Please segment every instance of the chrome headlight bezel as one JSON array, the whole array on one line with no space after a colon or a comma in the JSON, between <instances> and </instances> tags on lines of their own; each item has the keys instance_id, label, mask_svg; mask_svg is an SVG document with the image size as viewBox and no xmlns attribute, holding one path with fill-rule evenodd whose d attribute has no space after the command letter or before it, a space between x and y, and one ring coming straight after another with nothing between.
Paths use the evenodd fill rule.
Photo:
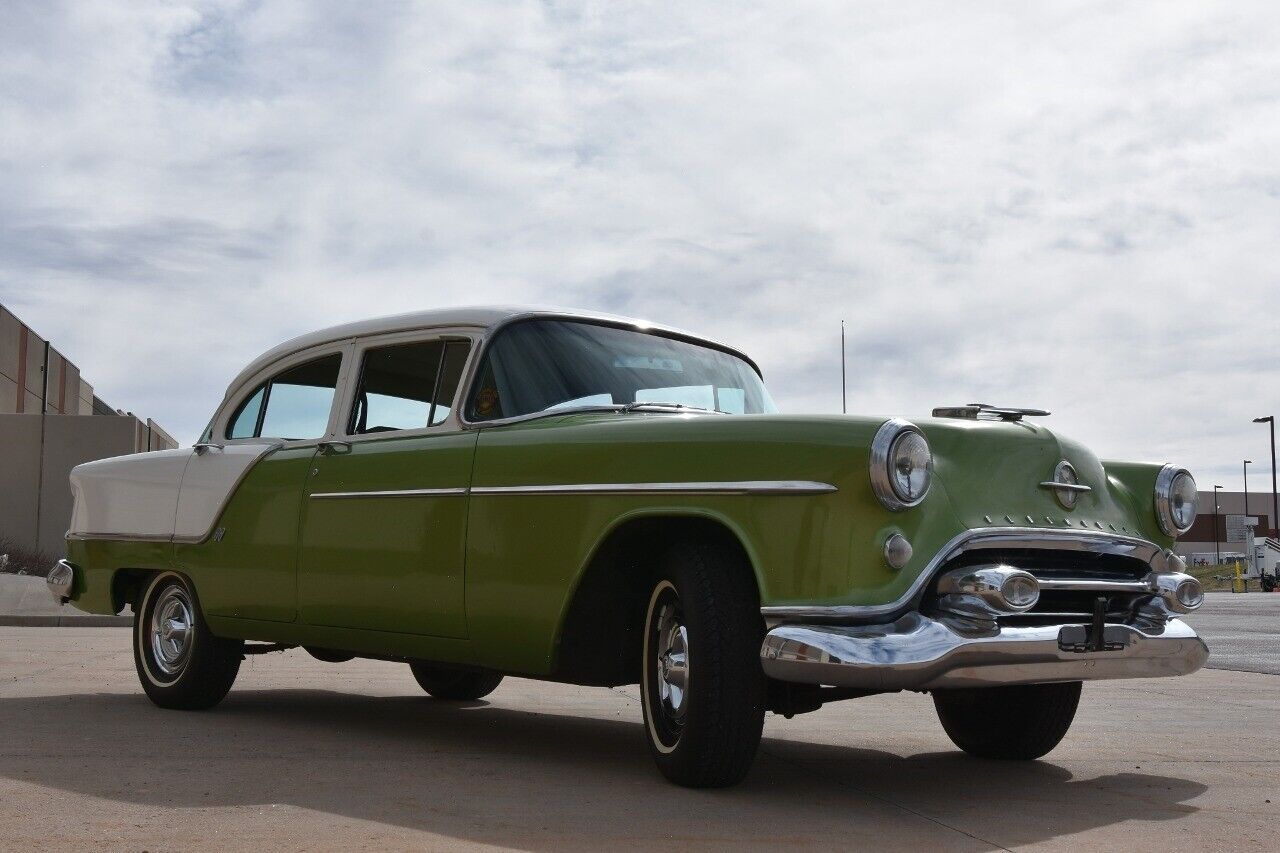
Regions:
<instances>
[{"instance_id":1,"label":"chrome headlight bezel","mask_svg":"<svg viewBox=\"0 0 1280 853\"><path fill-rule=\"evenodd\" d=\"M889 511L900 511L917 506L925 499L931 487L933 459L927 440L920 429L908 421L895 418L884 423L875 434L871 445L869 467L871 484L878 499ZM897 451L904 436L909 434L918 435L924 442L928 455L924 486L918 495L904 495L897 489L894 473Z\"/></svg>"},{"instance_id":2,"label":"chrome headlight bezel","mask_svg":"<svg viewBox=\"0 0 1280 853\"><path fill-rule=\"evenodd\" d=\"M1194 506L1190 517L1185 526L1179 525L1175 516L1173 502L1173 491L1178 478L1184 476L1191 480L1193 494L1197 491L1194 478L1186 469L1169 464L1163 467L1157 476L1154 491L1156 514L1160 529L1167 535L1175 538L1187 533L1193 525L1197 514Z\"/></svg>"}]
</instances>

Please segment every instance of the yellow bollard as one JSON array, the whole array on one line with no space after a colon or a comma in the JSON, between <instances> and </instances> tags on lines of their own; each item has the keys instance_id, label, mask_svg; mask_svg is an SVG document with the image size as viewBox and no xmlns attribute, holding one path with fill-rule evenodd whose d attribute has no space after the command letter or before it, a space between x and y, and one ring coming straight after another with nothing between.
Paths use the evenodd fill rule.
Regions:
<instances>
[{"instance_id":1,"label":"yellow bollard","mask_svg":"<svg viewBox=\"0 0 1280 853\"><path fill-rule=\"evenodd\" d=\"M1233 581L1233 592L1242 593L1246 592L1245 582L1243 575L1243 563L1239 561L1235 561L1235 577Z\"/></svg>"}]
</instances>

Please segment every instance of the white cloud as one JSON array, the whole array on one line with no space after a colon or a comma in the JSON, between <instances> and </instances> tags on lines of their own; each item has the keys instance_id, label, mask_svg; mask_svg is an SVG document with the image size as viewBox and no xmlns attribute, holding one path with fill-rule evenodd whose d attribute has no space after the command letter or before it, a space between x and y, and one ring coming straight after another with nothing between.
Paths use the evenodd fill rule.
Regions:
<instances>
[{"instance_id":1,"label":"white cloud","mask_svg":"<svg viewBox=\"0 0 1280 853\"><path fill-rule=\"evenodd\" d=\"M294 333L350 318L438 305L516 301L600 308L680 324L733 342L754 353L786 410L839 410L838 318L849 320L851 410L918 415L935 405L976 400L1052 408L1053 424L1110 457L1183 460L1202 476L1234 486L1239 457L1265 458L1265 432L1248 420L1280 409L1280 273L1275 262L1280 222L1280 15L1267 3L1038 5L874 4L436 4L262 3L30 5L0 10L0 299L68 353L109 402L148 414L187 440L199 430L230 377L256 353Z\"/></svg>"}]
</instances>

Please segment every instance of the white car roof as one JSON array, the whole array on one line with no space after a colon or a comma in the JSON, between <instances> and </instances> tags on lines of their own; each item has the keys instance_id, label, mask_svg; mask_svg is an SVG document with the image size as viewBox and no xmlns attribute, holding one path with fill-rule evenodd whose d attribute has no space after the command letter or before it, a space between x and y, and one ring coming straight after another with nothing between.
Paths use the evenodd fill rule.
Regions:
<instances>
[{"instance_id":1,"label":"white car roof","mask_svg":"<svg viewBox=\"0 0 1280 853\"><path fill-rule=\"evenodd\" d=\"M331 342L395 332L435 328L471 327L485 331L519 318L543 317L586 320L655 331L701 343L738 355L759 371L754 362L739 350L707 338L676 328L637 319L603 313L532 306L474 306L420 311L354 321L303 334L288 340L268 350L245 367L229 385L227 393L232 393L255 374L277 361L299 351Z\"/></svg>"}]
</instances>

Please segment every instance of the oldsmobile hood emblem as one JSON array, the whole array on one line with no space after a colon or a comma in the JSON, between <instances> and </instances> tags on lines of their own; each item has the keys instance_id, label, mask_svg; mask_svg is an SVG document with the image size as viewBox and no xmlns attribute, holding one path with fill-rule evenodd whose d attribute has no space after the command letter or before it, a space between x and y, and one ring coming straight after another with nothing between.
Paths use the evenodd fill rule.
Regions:
<instances>
[{"instance_id":1,"label":"oldsmobile hood emblem","mask_svg":"<svg viewBox=\"0 0 1280 853\"><path fill-rule=\"evenodd\" d=\"M1064 459L1055 467L1052 480L1040 482L1041 487L1053 490L1058 501L1064 508L1069 510L1075 507L1079 494L1091 491L1091 487L1080 483L1077 473L1072 465Z\"/></svg>"}]
</instances>

